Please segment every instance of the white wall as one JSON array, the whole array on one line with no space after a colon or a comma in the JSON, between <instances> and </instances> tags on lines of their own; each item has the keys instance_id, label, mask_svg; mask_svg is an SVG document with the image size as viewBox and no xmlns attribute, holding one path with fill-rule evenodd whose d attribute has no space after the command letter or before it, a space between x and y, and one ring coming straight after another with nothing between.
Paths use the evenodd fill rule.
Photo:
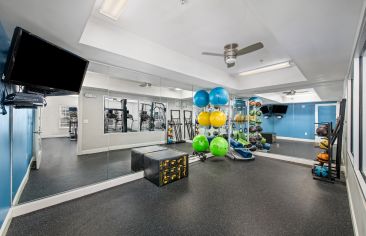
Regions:
<instances>
[{"instance_id":1,"label":"white wall","mask_svg":"<svg viewBox=\"0 0 366 236\"><path fill-rule=\"evenodd\" d=\"M354 117L353 123L355 136L354 137L354 153L352 156L350 145L350 136L351 132L350 127L350 116L351 111L350 104L351 99L350 96L351 92L350 91L350 81L346 81L349 82L344 85L348 87L345 89L347 100L346 115L345 119L344 132L343 153L343 160L345 167L345 175L346 179L348 196L350 205L352 221L354 227L355 235L366 235L366 183L359 169L359 143L358 132L359 128L358 115L358 109L354 109L353 115ZM359 107L358 99L359 95L359 90L355 89L354 93L354 106L355 108ZM355 87L358 88L358 81L355 80Z\"/></svg>"},{"instance_id":2,"label":"white wall","mask_svg":"<svg viewBox=\"0 0 366 236\"><path fill-rule=\"evenodd\" d=\"M79 115L79 127L78 154L86 154L106 151L141 146L164 143L165 141L165 131L150 131L140 132L114 133L104 134L104 97L106 96L124 98L135 100L144 100L148 101L152 99L151 97L115 92L93 88L83 88L79 97L80 110ZM86 98L85 93L90 96ZM159 101L158 97L155 101Z\"/></svg>"},{"instance_id":3,"label":"white wall","mask_svg":"<svg viewBox=\"0 0 366 236\"><path fill-rule=\"evenodd\" d=\"M42 135L41 133L42 138L57 137L65 137L69 136L69 132L68 128L59 128L60 112L60 106L78 107L78 96L57 96L55 97L46 97L47 102L47 106L42 109L42 113L41 117L42 123Z\"/></svg>"}]
</instances>

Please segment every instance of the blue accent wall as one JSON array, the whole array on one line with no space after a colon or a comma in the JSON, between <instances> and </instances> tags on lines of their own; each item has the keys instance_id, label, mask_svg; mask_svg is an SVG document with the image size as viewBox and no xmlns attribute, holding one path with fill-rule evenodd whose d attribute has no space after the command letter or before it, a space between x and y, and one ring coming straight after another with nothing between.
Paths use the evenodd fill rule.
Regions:
<instances>
[{"instance_id":1,"label":"blue accent wall","mask_svg":"<svg viewBox=\"0 0 366 236\"><path fill-rule=\"evenodd\" d=\"M33 128L34 110L30 109L13 109L13 115L11 116L9 111L9 107L6 107L7 114L5 115L0 114L0 226L2 225L7 214L11 206L12 200L16 194L25 175L32 157L33 137ZM10 43L10 42L0 22L0 79L3 72L4 64L5 64ZM0 80L0 95L2 94L5 85ZM11 132L13 136L12 141L10 137ZM10 130L10 125L12 125L12 130ZM11 147L13 152L11 157Z\"/></svg>"},{"instance_id":2,"label":"blue accent wall","mask_svg":"<svg viewBox=\"0 0 366 236\"><path fill-rule=\"evenodd\" d=\"M324 122L332 122L333 129L334 127L335 129L336 121L336 107L334 106L319 106L318 109L318 121L319 123Z\"/></svg>"},{"instance_id":3,"label":"blue accent wall","mask_svg":"<svg viewBox=\"0 0 366 236\"><path fill-rule=\"evenodd\" d=\"M0 115L0 173L0 226L1 226L11 205L11 167L10 146L10 140L9 136L10 134L9 125L10 119L8 114L6 115ZM6 110L9 111L9 109Z\"/></svg>"},{"instance_id":4,"label":"blue accent wall","mask_svg":"<svg viewBox=\"0 0 366 236\"><path fill-rule=\"evenodd\" d=\"M6 34L4 29L0 21L0 75L3 73L4 65L6 61L7 57L7 55L10 45L10 41Z\"/></svg>"},{"instance_id":5,"label":"blue accent wall","mask_svg":"<svg viewBox=\"0 0 366 236\"><path fill-rule=\"evenodd\" d=\"M0 115L0 227L4 220L11 205L11 168L10 145L10 129L9 122L10 124L9 109L6 107L7 115ZM7 54L10 44L10 42L0 22L0 79L3 72L3 68L6 60ZM0 81L0 94L2 94L4 88Z\"/></svg>"},{"instance_id":6,"label":"blue accent wall","mask_svg":"<svg viewBox=\"0 0 366 236\"><path fill-rule=\"evenodd\" d=\"M314 139L315 125L315 105L321 103L298 103L294 104L288 104L288 109L286 115L280 119L273 116L267 119L263 119L262 128L263 126L263 132L271 132L275 133L279 136L294 138L307 139ZM324 107L322 115L323 118L328 121L332 121L336 119L336 109L335 105L330 107Z\"/></svg>"},{"instance_id":7,"label":"blue accent wall","mask_svg":"<svg viewBox=\"0 0 366 236\"><path fill-rule=\"evenodd\" d=\"M27 171L30 162L32 158L33 134L33 109L13 109L13 138L12 143L13 149L12 162L13 166L12 187L12 196L15 196L24 177Z\"/></svg>"}]
</instances>

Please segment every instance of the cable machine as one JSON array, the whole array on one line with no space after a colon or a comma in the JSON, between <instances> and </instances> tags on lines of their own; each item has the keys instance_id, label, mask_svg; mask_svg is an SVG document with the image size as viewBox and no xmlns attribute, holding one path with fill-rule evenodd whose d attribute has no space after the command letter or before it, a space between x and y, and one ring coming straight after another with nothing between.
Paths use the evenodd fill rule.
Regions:
<instances>
[{"instance_id":1,"label":"cable machine","mask_svg":"<svg viewBox=\"0 0 366 236\"><path fill-rule=\"evenodd\" d=\"M73 141L77 140L78 134L78 122L77 107L69 107L69 130L70 140L74 140Z\"/></svg>"}]
</instances>

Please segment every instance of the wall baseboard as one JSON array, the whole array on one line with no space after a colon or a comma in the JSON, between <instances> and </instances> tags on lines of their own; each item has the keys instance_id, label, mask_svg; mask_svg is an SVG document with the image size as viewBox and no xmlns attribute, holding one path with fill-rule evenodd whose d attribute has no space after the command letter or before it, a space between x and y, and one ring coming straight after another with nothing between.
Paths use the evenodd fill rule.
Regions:
<instances>
[{"instance_id":1,"label":"wall baseboard","mask_svg":"<svg viewBox=\"0 0 366 236\"><path fill-rule=\"evenodd\" d=\"M309 166L313 166L315 162L316 164L317 162L315 161L306 159L295 157L282 155L270 153L262 152L255 152L255 155L258 156L266 157L279 160L285 161L293 163L301 164Z\"/></svg>"},{"instance_id":2,"label":"wall baseboard","mask_svg":"<svg viewBox=\"0 0 366 236\"><path fill-rule=\"evenodd\" d=\"M72 190L59 194L42 199L27 203L19 205L13 207L12 212L12 217L16 217L46 208L52 206L65 202L86 196L92 194L114 187L130 182L140 179L144 177L144 171L139 172L124 176L109 180L99 183L77 189Z\"/></svg>"},{"instance_id":3,"label":"wall baseboard","mask_svg":"<svg viewBox=\"0 0 366 236\"><path fill-rule=\"evenodd\" d=\"M19 187L15 196L14 195L13 204L14 205L18 204L18 202L28 181L30 172L31 171L31 167L33 162L35 158L34 156L33 156L29 164L26 172Z\"/></svg>"},{"instance_id":4,"label":"wall baseboard","mask_svg":"<svg viewBox=\"0 0 366 236\"><path fill-rule=\"evenodd\" d=\"M354 234L354 236L359 236L357 224L356 217L355 215L353 202L350 191L349 185L348 178L346 178L346 182L347 194L349 202L350 211L352 222Z\"/></svg>"},{"instance_id":5,"label":"wall baseboard","mask_svg":"<svg viewBox=\"0 0 366 236\"><path fill-rule=\"evenodd\" d=\"M304 139L298 138L286 137L282 136L278 136L275 138L282 140L297 141L306 142L310 142L314 143L315 141L315 139Z\"/></svg>"},{"instance_id":6,"label":"wall baseboard","mask_svg":"<svg viewBox=\"0 0 366 236\"><path fill-rule=\"evenodd\" d=\"M7 232L12 220L12 208L10 208L8 212L6 217L5 218L3 223L0 228L0 236L6 236Z\"/></svg>"},{"instance_id":7,"label":"wall baseboard","mask_svg":"<svg viewBox=\"0 0 366 236\"><path fill-rule=\"evenodd\" d=\"M93 149L78 151L77 155L82 155L98 153L103 152L111 151L116 150L120 150L124 149L140 147L144 146L157 145L165 144L165 141L155 141L153 142L141 143L135 144L119 145L115 146L105 147Z\"/></svg>"},{"instance_id":8,"label":"wall baseboard","mask_svg":"<svg viewBox=\"0 0 366 236\"><path fill-rule=\"evenodd\" d=\"M65 138L63 137L67 138L65 137L70 137L69 134L59 134L57 135L41 135L42 140L43 139L50 138Z\"/></svg>"}]
</instances>

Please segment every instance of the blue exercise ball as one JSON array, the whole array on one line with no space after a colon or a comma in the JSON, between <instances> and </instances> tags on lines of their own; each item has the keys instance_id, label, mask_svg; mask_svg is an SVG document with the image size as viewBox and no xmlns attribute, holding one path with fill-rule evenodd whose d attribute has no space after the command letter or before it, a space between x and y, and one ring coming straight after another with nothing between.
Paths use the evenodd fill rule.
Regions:
<instances>
[{"instance_id":1,"label":"blue exercise ball","mask_svg":"<svg viewBox=\"0 0 366 236\"><path fill-rule=\"evenodd\" d=\"M229 93L224 88L220 87L215 87L217 88L212 89L209 95L209 99L210 103L214 106L222 106L227 104L229 100Z\"/></svg>"},{"instance_id":2,"label":"blue exercise ball","mask_svg":"<svg viewBox=\"0 0 366 236\"><path fill-rule=\"evenodd\" d=\"M208 105L209 103L209 95L207 91L203 90L200 90L196 92L193 98L193 103L198 107L204 107Z\"/></svg>"}]
</instances>

